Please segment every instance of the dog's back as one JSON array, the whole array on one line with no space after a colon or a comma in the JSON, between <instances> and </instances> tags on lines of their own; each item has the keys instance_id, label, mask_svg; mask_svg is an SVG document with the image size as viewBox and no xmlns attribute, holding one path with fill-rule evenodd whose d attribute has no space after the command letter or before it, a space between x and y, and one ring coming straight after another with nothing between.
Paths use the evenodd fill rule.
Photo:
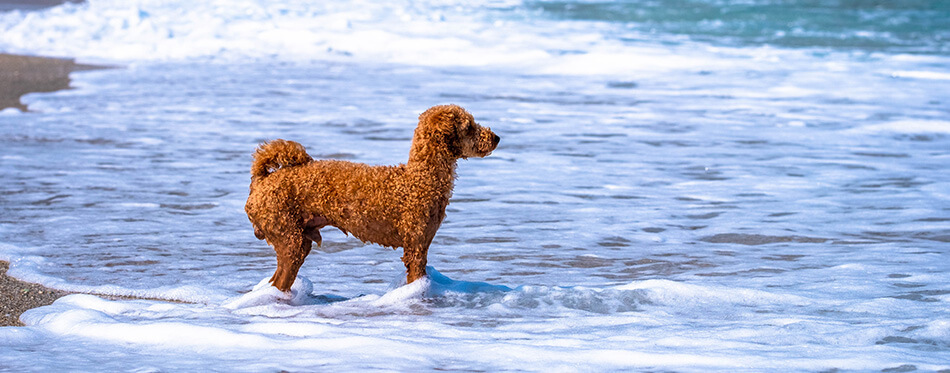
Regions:
<instances>
[{"instance_id":1,"label":"dog's back","mask_svg":"<svg viewBox=\"0 0 950 373\"><path fill-rule=\"evenodd\" d=\"M327 225L333 226L366 242L371 242L390 247L402 247L397 228L393 223L399 219L401 203L398 185L405 170L405 165L391 166L375 166L340 160L312 160L301 145L291 141L276 140L261 146L255 156L250 194L245 209L255 229L255 233L261 240L268 237L267 229L282 232L289 230L322 228Z\"/></svg>"}]
</instances>

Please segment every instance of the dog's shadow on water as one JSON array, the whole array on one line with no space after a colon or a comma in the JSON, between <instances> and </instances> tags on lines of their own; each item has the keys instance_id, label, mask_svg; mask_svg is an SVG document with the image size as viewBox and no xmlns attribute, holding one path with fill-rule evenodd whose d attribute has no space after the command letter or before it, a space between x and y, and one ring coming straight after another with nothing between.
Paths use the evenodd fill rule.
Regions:
<instances>
[{"instance_id":1,"label":"dog's shadow on water","mask_svg":"<svg viewBox=\"0 0 950 373\"><path fill-rule=\"evenodd\" d=\"M309 294L309 301L305 304L310 305L326 305L338 302L347 301L354 298L349 298L333 294L327 294L319 295Z\"/></svg>"}]
</instances>

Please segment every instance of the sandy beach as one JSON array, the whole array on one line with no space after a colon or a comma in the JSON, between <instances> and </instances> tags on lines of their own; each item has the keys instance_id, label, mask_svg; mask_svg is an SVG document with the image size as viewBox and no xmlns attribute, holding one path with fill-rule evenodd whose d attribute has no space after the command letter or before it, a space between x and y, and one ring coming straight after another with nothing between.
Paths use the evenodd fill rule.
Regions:
<instances>
[{"instance_id":1,"label":"sandy beach","mask_svg":"<svg viewBox=\"0 0 950 373\"><path fill-rule=\"evenodd\" d=\"M38 57L4 54L0 53L0 110L13 107L25 111L29 109L19 100L24 94L35 92L50 92L70 88L70 81L69 74L76 71L100 69L104 67L90 65L78 64L72 59Z\"/></svg>"},{"instance_id":2,"label":"sandy beach","mask_svg":"<svg viewBox=\"0 0 950 373\"><path fill-rule=\"evenodd\" d=\"M57 299L68 294L67 292L51 289L41 285L23 282L6 275L10 263L4 261L0 261L0 299L4 299L0 304L0 326L20 326L24 325L19 321L19 316L28 309L48 305L52 303Z\"/></svg>"}]
</instances>

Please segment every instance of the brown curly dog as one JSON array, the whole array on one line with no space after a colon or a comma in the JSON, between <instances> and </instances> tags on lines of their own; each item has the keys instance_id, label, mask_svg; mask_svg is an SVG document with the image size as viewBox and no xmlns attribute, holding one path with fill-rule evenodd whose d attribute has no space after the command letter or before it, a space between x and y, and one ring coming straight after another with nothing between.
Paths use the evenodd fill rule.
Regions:
<instances>
[{"instance_id":1,"label":"brown curly dog","mask_svg":"<svg viewBox=\"0 0 950 373\"><path fill-rule=\"evenodd\" d=\"M289 290L313 243L321 244L320 228L333 226L362 240L393 248L404 247L403 261L407 269L407 281L411 282L425 275L428 249L443 219L452 192L458 158L485 157L495 149L500 139L489 128L480 126L469 113L457 105L433 106L420 115L407 162L396 166L376 166L337 160L313 160L299 143L279 139L262 144L254 155L250 193L245 209L257 238L266 240L277 252L277 269L270 281L277 288L284 291Z\"/></svg>"}]
</instances>

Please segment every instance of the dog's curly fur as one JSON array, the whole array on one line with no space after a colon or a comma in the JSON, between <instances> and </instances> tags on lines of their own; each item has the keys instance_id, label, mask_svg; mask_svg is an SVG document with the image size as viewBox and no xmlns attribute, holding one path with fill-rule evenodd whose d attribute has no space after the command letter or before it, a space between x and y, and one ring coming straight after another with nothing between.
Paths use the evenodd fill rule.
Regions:
<instances>
[{"instance_id":1,"label":"dog's curly fur","mask_svg":"<svg viewBox=\"0 0 950 373\"><path fill-rule=\"evenodd\" d=\"M407 281L411 282L425 275L428 248L445 215L453 187L458 158L485 157L495 149L500 138L488 128L478 125L467 111L456 105L434 106L420 115L407 163L394 166L376 166L337 160L313 160L299 143L279 139L262 144L256 151L251 169L250 193L245 209L257 239L265 239L276 250L277 268L270 282L280 290L287 291L293 283L300 267L311 250L312 241L321 244L320 228L330 225L363 240L394 248L404 247L403 261L407 269Z\"/></svg>"}]
</instances>

